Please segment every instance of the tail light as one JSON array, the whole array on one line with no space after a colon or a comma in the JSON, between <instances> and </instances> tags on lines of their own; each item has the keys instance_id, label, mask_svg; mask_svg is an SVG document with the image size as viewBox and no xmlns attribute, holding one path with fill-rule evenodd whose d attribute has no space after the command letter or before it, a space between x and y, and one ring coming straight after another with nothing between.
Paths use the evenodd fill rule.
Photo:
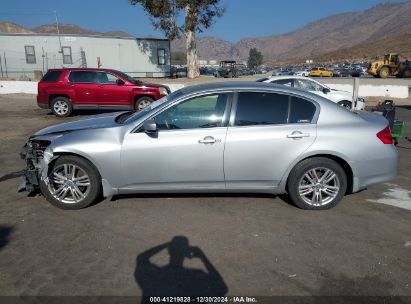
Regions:
<instances>
[{"instance_id":1,"label":"tail light","mask_svg":"<svg viewBox=\"0 0 411 304\"><path fill-rule=\"evenodd\" d=\"M384 144L393 144L393 140L391 131L389 126L387 125L383 130L379 131L376 135Z\"/></svg>"}]
</instances>

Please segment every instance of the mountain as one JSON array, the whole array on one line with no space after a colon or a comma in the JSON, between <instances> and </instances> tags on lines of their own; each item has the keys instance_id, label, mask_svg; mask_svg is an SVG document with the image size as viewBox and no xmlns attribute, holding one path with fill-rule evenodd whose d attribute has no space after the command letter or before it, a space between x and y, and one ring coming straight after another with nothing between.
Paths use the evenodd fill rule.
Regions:
<instances>
[{"instance_id":1,"label":"mountain","mask_svg":"<svg viewBox=\"0 0 411 304\"><path fill-rule=\"evenodd\" d=\"M316 61L327 61L372 58L370 57L381 56L384 52L399 52L406 56L411 56L411 0L400 3L384 3L363 11L338 14L320 19L292 32L281 35L264 36L260 37L244 38L234 44L214 37L201 37L197 39L197 47L199 58L207 60L233 60L246 61L250 48L256 48L263 53L265 63L270 64L300 63L312 58ZM122 31L100 32L85 29L73 24L59 24L60 33L65 34L99 35L121 37L131 37L131 35ZM57 33L55 24L44 25L31 29L27 29L13 23L0 22L0 32L12 33ZM172 52L185 52L185 39L178 39L171 42Z\"/></svg>"},{"instance_id":2,"label":"mountain","mask_svg":"<svg viewBox=\"0 0 411 304\"><path fill-rule=\"evenodd\" d=\"M60 34L65 34L88 35L97 35L111 37L134 37L126 32L120 31L100 32L82 28L80 26L72 24L59 24L59 28ZM57 32L56 24L47 24L36 27L31 29L27 29L21 26L14 23L6 22L0 22L0 33L37 33L56 34Z\"/></svg>"},{"instance_id":3,"label":"mountain","mask_svg":"<svg viewBox=\"0 0 411 304\"><path fill-rule=\"evenodd\" d=\"M212 59L221 60L227 59L244 60L248 58L249 49L255 47L263 53L265 62L269 63L302 62L311 58L321 59L321 54L328 54L330 60L336 60L344 57L345 53L339 50L351 48L351 57L360 58L373 56L374 52L370 45L376 49L390 51L397 51L396 44L401 44L403 49L410 54L411 41L401 38L411 32L411 1L400 3L384 3L364 11L339 14L327 17L311 23L295 31L282 35L268 36L242 39L238 42L232 44L226 41L210 37L199 38L197 42L199 58L208 60ZM172 51L184 51L184 41L178 40L172 42ZM356 55L355 48L363 50ZM392 43L387 45L387 39ZM331 54L340 56L334 58Z\"/></svg>"},{"instance_id":4,"label":"mountain","mask_svg":"<svg viewBox=\"0 0 411 304\"><path fill-rule=\"evenodd\" d=\"M34 32L21 26L17 24L9 22L0 22L0 33L32 33Z\"/></svg>"}]
</instances>

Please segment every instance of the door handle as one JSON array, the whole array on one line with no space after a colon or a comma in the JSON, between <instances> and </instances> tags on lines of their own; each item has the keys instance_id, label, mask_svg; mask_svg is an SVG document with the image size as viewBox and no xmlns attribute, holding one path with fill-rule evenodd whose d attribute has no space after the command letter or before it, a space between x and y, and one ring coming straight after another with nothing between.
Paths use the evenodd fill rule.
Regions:
<instances>
[{"instance_id":1,"label":"door handle","mask_svg":"<svg viewBox=\"0 0 411 304\"><path fill-rule=\"evenodd\" d=\"M287 138L291 138L296 139L305 137L309 137L311 135L308 133L303 133L299 131L296 131L292 132L293 133L287 135Z\"/></svg>"},{"instance_id":2,"label":"door handle","mask_svg":"<svg viewBox=\"0 0 411 304\"><path fill-rule=\"evenodd\" d=\"M205 137L204 138L204 139L198 141L199 143L206 144L212 144L218 142L218 140L217 140L211 136L207 136Z\"/></svg>"}]
</instances>

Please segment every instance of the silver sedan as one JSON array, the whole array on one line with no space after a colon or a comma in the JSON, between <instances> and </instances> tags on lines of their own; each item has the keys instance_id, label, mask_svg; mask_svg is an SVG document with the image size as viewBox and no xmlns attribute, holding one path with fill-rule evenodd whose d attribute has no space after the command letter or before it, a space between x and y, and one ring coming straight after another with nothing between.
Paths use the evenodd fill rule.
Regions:
<instances>
[{"instance_id":1,"label":"silver sedan","mask_svg":"<svg viewBox=\"0 0 411 304\"><path fill-rule=\"evenodd\" d=\"M182 192L186 193L203 192L287 193L296 205L304 209L327 209L333 207L348 193L358 192L370 185L391 180L396 176L398 157L386 119L373 113L363 112L352 112L322 97L302 90L269 84L249 82L207 84L183 88L156 102L139 112L108 113L48 127L35 133L24 146L21 154L27 165L24 180L19 189L31 192L40 190L50 203L64 209L78 209L90 205L101 197L132 193Z\"/></svg>"}]
</instances>

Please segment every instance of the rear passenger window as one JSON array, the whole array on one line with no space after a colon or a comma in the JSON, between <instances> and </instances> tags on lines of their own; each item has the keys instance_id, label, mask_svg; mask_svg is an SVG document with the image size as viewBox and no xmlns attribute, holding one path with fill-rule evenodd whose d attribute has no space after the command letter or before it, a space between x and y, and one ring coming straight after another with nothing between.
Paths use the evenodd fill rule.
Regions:
<instances>
[{"instance_id":1,"label":"rear passenger window","mask_svg":"<svg viewBox=\"0 0 411 304\"><path fill-rule=\"evenodd\" d=\"M238 101L235 122L236 127L237 126L266 125L275 124L287 124L289 101L289 96L280 94L270 93L244 92L238 94Z\"/></svg>"},{"instance_id":2,"label":"rear passenger window","mask_svg":"<svg viewBox=\"0 0 411 304\"><path fill-rule=\"evenodd\" d=\"M96 74L95 72L89 71L73 71L70 73L69 80L70 82L75 83L93 83L95 82Z\"/></svg>"},{"instance_id":3,"label":"rear passenger window","mask_svg":"<svg viewBox=\"0 0 411 304\"><path fill-rule=\"evenodd\" d=\"M290 113L288 122L291 123L311 123L312 120L314 116L316 109L315 105L311 102L307 100L295 97L292 97L291 102Z\"/></svg>"},{"instance_id":4,"label":"rear passenger window","mask_svg":"<svg viewBox=\"0 0 411 304\"><path fill-rule=\"evenodd\" d=\"M48 71L43 77L41 80L41 82L56 82L58 81L61 74L61 71Z\"/></svg>"}]
</instances>

